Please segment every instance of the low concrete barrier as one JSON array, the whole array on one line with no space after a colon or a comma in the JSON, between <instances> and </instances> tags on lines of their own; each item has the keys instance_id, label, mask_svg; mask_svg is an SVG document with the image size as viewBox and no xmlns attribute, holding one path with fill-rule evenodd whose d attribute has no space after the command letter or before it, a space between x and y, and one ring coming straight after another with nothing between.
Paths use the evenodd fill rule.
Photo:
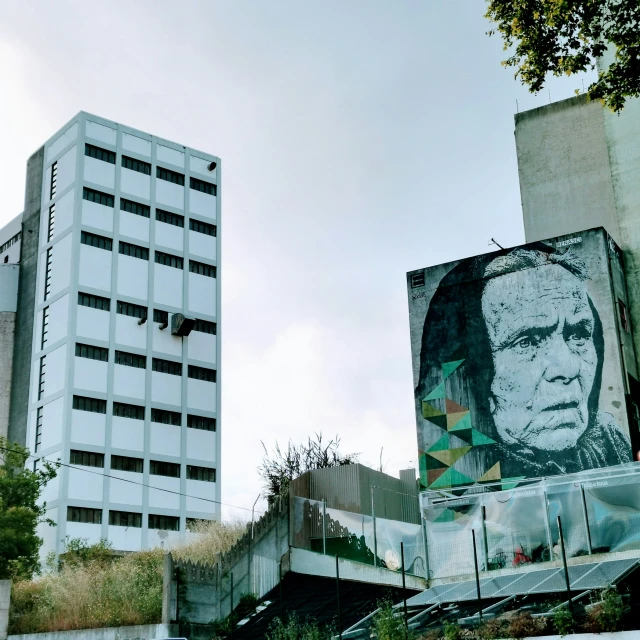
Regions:
<instances>
[{"instance_id":1,"label":"low concrete barrier","mask_svg":"<svg viewBox=\"0 0 640 640\"><path fill-rule=\"evenodd\" d=\"M7 637L9 612L11 589L11 580L0 580L0 640L5 640Z\"/></svg>"},{"instance_id":2,"label":"low concrete barrier","mask_svg":"<svg viewBox=\"0 0 640 640\"><path fill-rule=\"evenodd\" d=\"M7 640L158 640L178 637L178 625L172 624L160 624L156 625L146 625L65 631L30 634L10 635Z\"/></svg>"}]
</instances>

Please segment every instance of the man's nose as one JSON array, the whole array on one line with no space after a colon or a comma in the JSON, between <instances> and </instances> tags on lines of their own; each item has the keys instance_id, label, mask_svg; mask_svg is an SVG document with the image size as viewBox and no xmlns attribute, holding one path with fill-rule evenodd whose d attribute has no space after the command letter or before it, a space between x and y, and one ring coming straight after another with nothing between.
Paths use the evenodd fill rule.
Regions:
<instances>
[{"instance_id":1,"label":"man's nose","mask_svg":"<svg viewBox=\"0 0 640 640\"><path fill-rule=\"evenodd\" d=\"M557 332L548 342L546 356L547 365L545 369L544 378L549 382L562 382L567 383L574 379L579 375L580 369L580 357L570 349L561 332Z\"/></svg>"}]
</instances>

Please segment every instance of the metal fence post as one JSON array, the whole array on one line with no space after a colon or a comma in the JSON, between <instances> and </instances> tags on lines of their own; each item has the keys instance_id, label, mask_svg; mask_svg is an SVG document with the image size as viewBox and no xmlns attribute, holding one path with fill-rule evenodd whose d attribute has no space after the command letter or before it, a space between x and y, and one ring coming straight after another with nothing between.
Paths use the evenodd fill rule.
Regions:
<instances>
[{"instance_id":1,"label":"metal fence post","mask_svg":"<svg viewBox=\"0 0 640 640\"><path fill-rule=\"evenodd\" d=\"M472 529L473 552L474 558L475 573L476 583L476 587L479 610L479 615L481 621L482 619L482 607L481 600L480 583L478 565L477 553L476 540L475 529Z\"/></svg>"},{"instance_id":2,"label":"metal fence post","mask_svg":"<svg viewBox=\"0 0 640 640\"><path fill-rule=\"evenodd\" d=\"M481 508L482 527L483 549L484 561L485 571L489 571L488 547L488 543L486 527L486 508L483 504Z\"/></svg>"},{"instance_id":3,"label":"metal fence post","mask_svg":"<svg viewBox=\"0 0 640 640\"><path fill-rule=\"evenodd\" d=\"M323 514L322 525L323 545L323 554L326 555L326 502L323 498Z\"/></svg>"},{"instance_id":4,"label":"metal fence post","mask_svg":"<svg viewBox=\"0 0 640 640\"><path fill-rule=\"evenodd\" d=\"M372 514L373 528L373 532L374 550L373 548L374 556L374 567L377 567L378 560L377 555L377 541L376 520L375 516L374 493L374 486L371 486L371 500Z\"/></svg>"},{"instance_id":5,"label":"metal fence post","mask_svg":"<svg viewBox=\"0 0 640 640\"><path fill-rule=\"evenodd\" d=\"M548 499L545 485L543 488L542 498L543 502L543 509L545 520L545 528L547 536L548 547L549 551L549 561L553 561L553 543L550 524L549 516Z\"/></svg>"},{"instance_id":6,"label":"metal fence post","mask_svg":"<svg viewBox=\"0 0 640 640\"><path fill-rule=\"evenodd\" d=\"M408 618L407 607L406 588L405 571L404 548L404 544L402 541L400 545L401 549L401 556L402 578L403 598L404 620L405 632L409 633L408 632Z\"/></svg>"},{"instance_id":7,"label":"metal fence post","mask_svg":"<svg viewBox=\"0 0 640 640\"><path fill-rule=\"evenodd\" d=\"M338 555L335 556L336 570L336 586L337 608L338 634L339 640L342 640L341 623L341 609L340 594L339 571L339 559Z\"/></svg>"},{"instance_id":8,"label":"metal fence post","mask_svg":"<svg viewBox=\"0 0 640 640\"><path fill-rule=\"evenodd\" d=\"M429 563L428 546L426 525L426 521L421 517L421 527L422 531L424 552L425 562L425 579L429 580Z\"/></svg>"},{"instance_id":9,"label":"metal fence post","mask_svg":"<svg viewBox=\"0 0 640 640\"><path fill-rule=\"evenodd\" d=\"M592 556L592 546L590 528L588 518L588 514L586 505L586 501L584 487L581 483L580 487L583 515L585 529L588 554Z\"/></svg>"},{"instance_id":10,"label":"metal fence post","mask_svg":"<svg viewBox=\"0 0 640 640\"><path fill-rule=\"evenodd\" d=\"M557 518L557 523L559 534L559 540L560 544L565 577L566 587L568 598L568 604L570 612L573 614L573 610L572 606L571 597L570 583L568 570L566 558L566 554L561 519L559 515Z\"/></svg>"}]
</instances>

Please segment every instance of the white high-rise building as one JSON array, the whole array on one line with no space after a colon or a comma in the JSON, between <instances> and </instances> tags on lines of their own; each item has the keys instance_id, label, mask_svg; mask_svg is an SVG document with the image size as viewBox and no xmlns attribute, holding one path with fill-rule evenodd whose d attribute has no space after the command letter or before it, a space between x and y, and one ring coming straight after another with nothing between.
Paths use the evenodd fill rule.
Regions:
<instances>
[{"instance_id":1,"label":"white high-rise building","mask_svg":"<svg viewBox=\"0 0 640 640\"><path fill-rule=\"evenodd\" d=\"M218 519L220 512L220 364L220 264L220 159L214 156L81 112L48 140L28 161L25 212L0 231L0 262L20 262L8 424L8 439L26 445L36 458L62 462L58 475L46 488L47 516L57 523L56 528L42 525L43 553L64 551L65 538L108 539L115 550L135 550L157 545L188 530L191 519Z\"/></svg>"}]
</instances>

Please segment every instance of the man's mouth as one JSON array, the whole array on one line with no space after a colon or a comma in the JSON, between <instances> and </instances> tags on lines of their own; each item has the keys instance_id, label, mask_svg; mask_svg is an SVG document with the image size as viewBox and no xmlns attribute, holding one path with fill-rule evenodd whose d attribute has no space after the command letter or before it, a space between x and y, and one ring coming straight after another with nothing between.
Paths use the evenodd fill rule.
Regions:
<instances>
[{"instance_id":1,"label":"man's mouth","mask_svg":"<svg viewBox=\"0 0 640 640\"><path fill-rule=\"evenodd\" d=\"M556 403L544 408L543 411L557 411L575 409L579 408L579 401L575 400L567 401Z\"/></svg>"}]
</instances>

